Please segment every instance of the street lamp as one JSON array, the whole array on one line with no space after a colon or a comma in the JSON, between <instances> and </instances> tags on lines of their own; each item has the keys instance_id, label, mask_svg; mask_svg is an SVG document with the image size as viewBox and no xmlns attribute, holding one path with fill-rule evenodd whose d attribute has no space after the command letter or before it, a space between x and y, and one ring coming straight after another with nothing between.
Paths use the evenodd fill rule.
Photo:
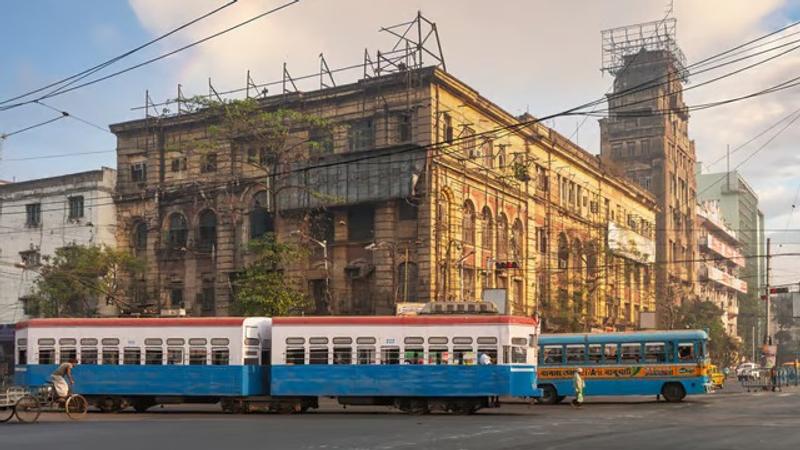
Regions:
<instances>
[{"instance_id":1,"label":"street lamp","mask_svg":"<svg viewBox=\"0 0 800 450\"><path fill-rule=\"evenodd\" d=\"M306 234L299 230L290 231L290 235L297 235L320 246L323 250L323 254L325 277L326 303L326 310L327 308L329 311L331 298L330 289L330 277L328 257L328 250L327 240L318 240Z\"/></svg>"}]
</instances>

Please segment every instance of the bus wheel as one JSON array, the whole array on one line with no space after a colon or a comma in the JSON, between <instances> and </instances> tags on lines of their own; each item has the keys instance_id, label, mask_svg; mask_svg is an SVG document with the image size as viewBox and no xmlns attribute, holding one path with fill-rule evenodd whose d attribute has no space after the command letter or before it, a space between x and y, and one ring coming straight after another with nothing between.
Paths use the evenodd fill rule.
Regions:
<instances>
[{"instance_id":1,"label":"bus wheel","mask_svg":"<svg viewBox=\"0 0 800 450\"><path fill-rule=\"evenodd\" d=\"M556 403L560 403L567 397L565 396L557 396L555 404Z\"/></svg>"},{"instance_id":2,"label":"bus wheel","mask_svg":"<svg viewBox=\"0 0 800 450\"><path fill-rule=\"evenodd\" d=\"M662 394L667 402L679 402L683 400L686 396L686 392L682 384L678 383L666 383L662 388Z\"/></svg>"},{"instance_id":3,"label":"bus wheel","mask_svg":"<svg viewBox=\"0 0 800 450\"><path fill-rule=\"evenodd\" d=\"M555 386L547 384L541 386L542 396L536 400L538 404L551 405L558 403L558 396Z\"/></svg>"}]
</instances>

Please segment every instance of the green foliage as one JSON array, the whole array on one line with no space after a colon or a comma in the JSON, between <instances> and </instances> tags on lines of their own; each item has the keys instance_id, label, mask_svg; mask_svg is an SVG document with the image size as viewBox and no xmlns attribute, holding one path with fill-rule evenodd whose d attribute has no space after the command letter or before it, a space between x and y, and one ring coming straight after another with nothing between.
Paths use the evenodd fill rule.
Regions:
<instances>
[{"instance_id":1,"label":"green foliage","mask_svg":"<svg viewBox=\"0 0 800 450\"><path fill-rule=\"evenodd\" d=\"M60 317L64 316L83 317L94 316L98 305L108 302L124 306L124 287L121 280L130 279L144 269L142 262L126 252L103 246L68 245L57 249L54 255L43 258L44 263L38 270L41 276L37 279L32 300L38 303L38 315L48 317Z\"/></svg>"},{"instance_id":2,"label":"green foliage","mask_svg":"<svg viewBox=\"0 0 800 450\"><path fill-rule=\"evenodd\" d=\"M732 337L727 335L721 318L723 310L711 302L690 300L684 302L677 312L676 324L678 328L695 329L705 329L709 335L709 351L711 360L720 367L727 367L736 363L739 350L738 344Z\"/></svg>"},{"instance_id":3,"label":"green foliage","mask_svg":"<svg viewBox=\"0 0 800 450\"><path fill-rule=\"evenodd\" d=\"M283 268L303 256L303 251L298 247L291 244L278 242L273 235L269 234L263 237L249 242L249 249L253 260L234 281L234 300L233 309L237 314L275 317L301 313L310 307L310 300L304 293L291 286L286 280Z\"/></svg>"}]
</instances>

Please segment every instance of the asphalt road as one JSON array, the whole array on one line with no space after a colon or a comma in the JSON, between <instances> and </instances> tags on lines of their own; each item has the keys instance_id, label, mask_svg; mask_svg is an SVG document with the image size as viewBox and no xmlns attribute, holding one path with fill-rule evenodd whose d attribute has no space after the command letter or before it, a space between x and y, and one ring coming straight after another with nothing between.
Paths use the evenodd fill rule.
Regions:
<instances>
[{"instance_id":1,"label":"asphalt road","mask_svg":"<svg viewBox=\"0 0 800 450\"><path fill-rule=\"evenodd\" d=\"M103 450L205 449L228 450L248 448L273 449L613 449L627 448L648 449L770 449L797 448L800 442L800 390L787 390L781 393L745 393L733 388L725 392L690 398L679 404L656 402L651 398L624 398L589 399L580 410L567 405L547 406L512 404L470 416L429 415L415 417L381 408L345 410L333 403L323 404L320 410L301 415L252 414L239 416L220 414L218 408L207 406L169 407L146 413L91 414L82 422L72 422L57 413L44 414L38 424L0 423L0 448L16 449Z\"/></svg>"}]
</instances>

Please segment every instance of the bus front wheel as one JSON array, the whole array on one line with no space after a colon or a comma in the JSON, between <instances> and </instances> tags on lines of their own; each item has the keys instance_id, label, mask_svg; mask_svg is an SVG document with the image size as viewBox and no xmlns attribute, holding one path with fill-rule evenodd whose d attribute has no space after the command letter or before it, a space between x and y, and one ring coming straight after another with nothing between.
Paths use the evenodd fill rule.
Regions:
<instances>
[{"instance_id":1,"label":"bus front wheel","mask_svg":"<svg viewBox=\"0 0 800 450\"><path fill-rule=\"evenodd\" d=\"M678 383L666 383L662 388L662 394L667 402L679 402L683 400L686 396L686 392L682 384Z\"/></svg>"},{"instance_id":2,"label":"bus front wheel","mask_svg":"<svg viewBox=\"0 0 800 450\"><path fill-rule=\"evenodd\" d=\"M541 386L542 393L541 397L536 400L540 404L549 405L553 405L557 403L559 398L556 388L552 385L547 384Z\"/></svg>"}]
</instances>

